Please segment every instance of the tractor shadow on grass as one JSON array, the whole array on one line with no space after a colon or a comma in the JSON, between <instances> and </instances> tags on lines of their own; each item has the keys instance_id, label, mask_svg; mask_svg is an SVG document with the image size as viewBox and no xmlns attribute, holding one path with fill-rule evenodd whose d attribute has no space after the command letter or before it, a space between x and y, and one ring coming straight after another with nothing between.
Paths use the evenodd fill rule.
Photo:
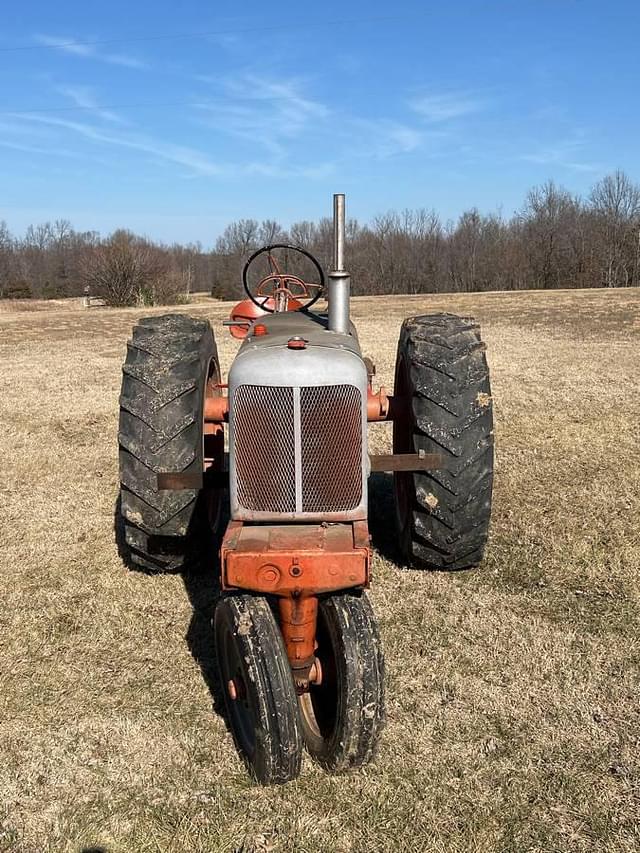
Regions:
<instances>
[{"instance_id":1,"label":"tractor shadow on grass","mask_svg":"<svg viewBox=\"0 0 640 853\"><path fill-rule=\"evenodd\" d=\"M215 533L210 532L199 539L198 548L200 559L193 569L181 573L181 579L192 609L192 615L185 638L190 654L198 666L212 699L214 712L220 716L230 730L225 708L224 691L216 658L213 619L217 603L221 596L219 554L220 537L228 521L228 501L223 501L224 511ZM399 547L395 521L392 474L375 472L369 478L369 524L373 546L382 557L400 567L404 567ZM119 556L125 566L130 570L144 573L140 566L132 561L130 549L126 541L121 509L120 494L114 505L114 534Z\"/></svg>"},{"instance_id":2,"label":"tractor shadow on grass","mask_svg":"<svg viewBox=\"0 0 640 853\"><path fill-rule=\"evenodd\" d=\"M211 696L214 712L222 718L229 729L229 724L226 713L224 695L224 690L216 657L213 621L216 607L221 595L219 580L219 560L216 552L204 551L208 559L206 565L190 572L184 572L181 576L184 587L192 609L192 615L185 639L190 653L200 670L203 679Z\"/></svg>"},{"instance_id":3,"label":"tractor shadow on grass","mask_svg":"<svg viewBox=\"0 0 640 853\"><path fill-rule=\"evenodd\" d=\"M401 568L406 568L399 545L395 516L395 506L393 492L393 475L385 472L373 472L369 478L369 527L373 546L380 556Z\"/></svg>"},{"instance_id":4,"label":"tractor shadow on grass","mask_svg":"<svg viewBox=\"0 0 640 853\"><path fill-rule=\"evenodd\" d=\"M215 653L213 618L220 594L219 538L228 521L228 513L223 512L216 532L208 531L198 536L196 541L197 559L193 567L179 573L192 609L192 615L185 639L189 652L198 666L212 699L213 709L225 722L229 728L225 709L223 687L221 683ZM131 559L131 549L126 541L124 522L121 512L121 498L119 492L114 507L114 536L118 554L123 564L128 570L154 577L152 573L147 572Z\"/></svg>"}]
</instances>

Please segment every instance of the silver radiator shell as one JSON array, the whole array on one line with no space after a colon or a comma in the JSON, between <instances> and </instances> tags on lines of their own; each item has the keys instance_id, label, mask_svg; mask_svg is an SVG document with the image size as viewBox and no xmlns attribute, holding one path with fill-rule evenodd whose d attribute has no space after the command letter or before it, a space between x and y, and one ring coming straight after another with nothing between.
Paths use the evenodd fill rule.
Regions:
<instances>
[{"instance_id":1,"label":"silver radiator shell","mask_svg":"<svg viewBox=\"0 0 640 853\"><path fill-rule=\"evenodd\" d=\"M247 521L343 521L367 518L367 372L361 357L349 349L337 347L310 346L300 351L278 346L249 346L245 344L234 361L229 376L230 415L229 422L230 507L232 519Z\"/></svg>"}]
</instances>

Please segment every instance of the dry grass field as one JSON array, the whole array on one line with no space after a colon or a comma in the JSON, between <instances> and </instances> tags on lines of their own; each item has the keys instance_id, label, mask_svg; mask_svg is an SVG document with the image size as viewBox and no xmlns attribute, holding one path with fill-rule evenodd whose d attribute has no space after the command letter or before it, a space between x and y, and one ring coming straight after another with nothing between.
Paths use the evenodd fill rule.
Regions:
<instances>
[{"instance_id":1,"label":"dry grass field","mask_svg":"<svg viewBox=\"0 0 640 853\"><path fill-rule=\"evenodd\" d=\"M501 851L637 851L640 845L640 292L627 290L355 299L352 306L365 351L378 363L378 380L390 386L398 330L403 316L441 310L473 315L482 322L491 369L496 418L497 467L494 517L487 559L480 569L455 575L414 573L397 567L388 478L379 475L373 486L374 581L371 596L381 624L388 669L388 722L377 763L357 775L330 777L306 760L300 780L275 790L256 787L248 780L210 691L213 554L208 578L148 577L124 569L114 543L114 508L117 490L117 426L120 368L131 327L142 310L81 310L79 302L25 311L18 305L0 307L0 851L358 851ZM226 371L237 345L219 325L230 306L202 301L183 309L213 321ZM386 445L388 426L377 425L370 438L377 451Z\"/></svg>"}]
</instances>

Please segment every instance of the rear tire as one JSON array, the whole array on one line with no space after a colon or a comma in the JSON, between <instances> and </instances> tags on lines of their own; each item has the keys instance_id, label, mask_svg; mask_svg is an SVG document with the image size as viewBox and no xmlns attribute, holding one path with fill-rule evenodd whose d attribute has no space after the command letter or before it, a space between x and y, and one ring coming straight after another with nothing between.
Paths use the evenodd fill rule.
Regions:
<instances>
[{"instance_id":1,"label":"rear tire","mask_svg":"<svg viewBox=\"0 0 640 853\"><path fill-rule=\"evenodd\" d=\"M204 490L157 490L157 474L163 472L197 473L203 471L203 434L205 389L208 380L219 381L218 356L210 324L206 321L175 314L144 318L134 327L123 369L119 427L120 511L123 521L126 556L132 566L148 573L178 572L195 563L198 557L198 544L207 526L207 496Z\"/></svg>"},{"instance_id":2,"label":"rear tire","mask_svg":"<svg viewBox=\"0 0 640 853\"><path fill-rule=\"evenodd\" d=\"M281 784L296 778L300 772L303 747L297 709L297 699L290 665L278 625L266 599L258 596L239 594L221 599L217 606L214 619L216 657L225 693L225 701L229 722L236 745L253 777L262 784Z\"/></svg>"},{"instance_id":3,"label":"rear tire","mask_svg":"<svg viewBox=\"0 0 640 853\"><path fill-rule=\"evenodd\" d=\"M489 371L478 325L472 319L446 314L409 318L402 325L396 361L395 396L402 401L400 411L394 421L394 453L434 452L445 457L445 469L425 472L395 472L394 493L401 546L407 562L416 568L457 570L476 566L482 559L489 529L493 478L493 418Z\"/></svg>"},{"instance_id":4,"label":"rear tire","mask_svg":"<svg viewBox=\"0 0 640 853\"><path fill-rule=\"evenodd\" d=\"M384 694L384 659L376 620L368 598L364 592L361 596L345 593L321 599L319 603L316 657L322 666L322 682L318 685L311 683L309 690L298 697L303 736L307 750L312 757L327 770L337 773L361 767L373 760L385 721Z\"/></svg>"}]
</instances>

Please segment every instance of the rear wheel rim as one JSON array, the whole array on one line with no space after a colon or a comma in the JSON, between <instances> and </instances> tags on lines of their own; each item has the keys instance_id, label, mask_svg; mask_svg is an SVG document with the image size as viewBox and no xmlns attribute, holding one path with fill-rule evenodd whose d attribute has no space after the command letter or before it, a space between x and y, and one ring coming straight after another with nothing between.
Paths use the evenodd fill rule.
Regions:
<instances>
[{"instance_id":1,"label":"rear wheel rim","mask_svg":"<svg viewBox=\"0 0 640 853\"><path fill-rule=\"evenodd\" d=\"M318 611L318 619L316 637L318 645L315 657L320 661L322 676L321 684L310 684L308 691L299 696L299 707L306 734L307 744L313 751L320 751L333 737L337 729L342 685L338 669L336 651L323 615L321 606Z\"/></svg>"}]
</instances>

